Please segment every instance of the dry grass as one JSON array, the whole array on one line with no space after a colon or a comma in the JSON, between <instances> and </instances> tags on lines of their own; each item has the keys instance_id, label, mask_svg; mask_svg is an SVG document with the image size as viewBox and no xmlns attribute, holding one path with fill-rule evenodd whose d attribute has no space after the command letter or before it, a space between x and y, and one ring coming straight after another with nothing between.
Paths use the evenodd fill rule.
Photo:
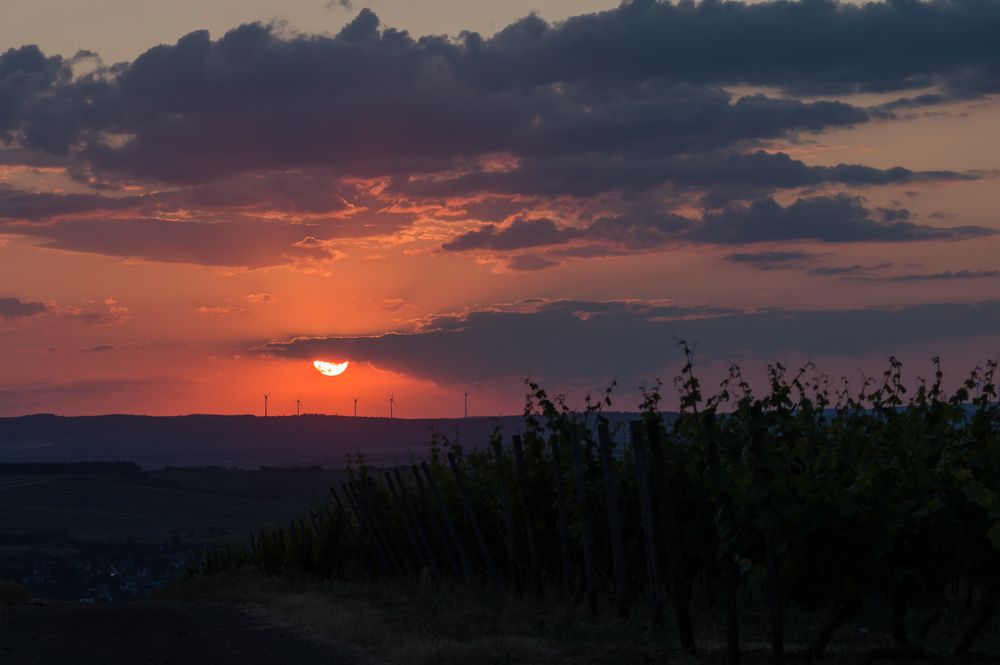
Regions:
<instances>
[{"instance_id":1,"label":"dry grass","mask_svg":"<svg viewBox=\"0 0 1000 665\"><path fill-rule=\"evenodd\" d=\"M473 591L435 591L429 581L403 585L297 583L245 574L197 578L176 584L159 593L160 597L235 602L253 607L255 613L281 625L316 638L352 645L396 665L442 665L574 663L586 664L680 662L684 660L660 630L655 632L639 624L606 618L594 621L552 603L537 604Z\"/></svg>"},{"instance_id":2,"label":"dry grass","mask_svg":"<svg viewBox=\"0 0 1000 665\"><path fill-rule=\"evenodd\" d=\"M703 665L726 662L721 617L708 614L699 617L701 654L692 657L679 651L671 625L653 630L640 614L628 622L603 615L592 621L578 610L569 610L556 602L533 602L492 596L484 590L436 591L429 581L401 584L299 582L261 576L249 572L195 578L177 583L160 592L160 597L238 603L268 621L312 638L350 645L393 665L485 665L652 664ZM832 665L863 662L866 652L890 644L882 627L888 623L882 611L862 621L852 622L841 631L821 663ZM742 662L748 665L771 663L765 614L747 613L741 618ZM918 662L924 665L983 662L984 657L972 655L958 659L930 655L918 661L883 660L879 663ZM796 624L815 617L789 616L789 636L813 634L814 626ZM990 652L1000 651L1000 638L993 627L983 635L977 648ZM789 638L787 663L807 664L805 656L794 654L804 646ZM927 645L939 653L955 639L957 624L945 631L947 640Z\"/></svg>"}]
</instances>

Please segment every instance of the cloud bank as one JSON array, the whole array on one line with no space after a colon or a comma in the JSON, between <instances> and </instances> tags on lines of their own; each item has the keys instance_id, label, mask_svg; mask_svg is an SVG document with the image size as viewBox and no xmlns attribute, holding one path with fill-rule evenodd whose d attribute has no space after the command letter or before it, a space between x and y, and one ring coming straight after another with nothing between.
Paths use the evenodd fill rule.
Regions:
<instances>
[{"instance_id":1,"label":"cloud bank","mask_svg":"<svg viewBox=\"0 0 1000 665\"><path fill-rule=\"evenodd\" d=\"M413 36L385 25L365 8L336 35L289 34L274 26L247 23L215 38L203 29L150 49L131 62L103 65L88 52L65 58L29 45L0 52L0 163L56 165L85 191L60 193L21 190L0 185L0 232L27 235L47 247L151 260L256 268L331 260L346 241L407 229L430 217L436 223L473 220L476 208L508 209L499 226L457 227L445 250L502 253L514 269L540 270L576 256L602 254L576 247L542 256L520 250L588 242L614 254L685 242L732 244L809 239L819 242L900 241L969 237L981 231L923 226L910 219L878 219L854 199L808 194L784 206L772 200L781 191L828 187L864 188L973 178L970 174L857 164L812 165L764 147L808 134L894 120L900 111L1000 92L1000 54L992 44L1000 29L1000 8L987 0L909 0L859 5L826 1L669 3L637 0L611 10L550 24L531 15L487 37L469 31L456 37ZM835 98L855 92L898 93L898 100L869 107ZM703 210L700 220L678 213L694 196Z\"/></svg>"},{"instance_id":2,"label":"cloud bank","mask_svg":"<svg viewBox=\"0 0 1000 665\"><path fill-rule=\"evenodd\" d=\"M901 307L836 310L742 310L713 307L686 307L668 303L633 301L592 302L574 301L531 301L434 317L421 321L414 329L374 336L346 337L302 337L266 343L260 348L273 356L298 359L331 358L361 362L446 384L528 376L553 381L615 378L635 382L647 379L677 362L677 339L697 345L699 356L710 359L751 358L766 362L793 351L819 355L860 355L873 352L897 352L905 345L932 340L949 340L1000 333L1000 300L967 304L932 304Z\"/></svg>"}]
</instances>

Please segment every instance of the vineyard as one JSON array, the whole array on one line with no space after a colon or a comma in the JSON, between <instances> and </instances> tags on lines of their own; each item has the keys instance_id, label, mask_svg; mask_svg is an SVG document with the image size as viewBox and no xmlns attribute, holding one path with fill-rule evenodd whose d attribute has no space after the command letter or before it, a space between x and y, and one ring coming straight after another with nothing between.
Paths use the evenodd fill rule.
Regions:
<instances>
[{"instance_id":1,"label":"vineyard","mask_svg":"<svg viewBox=\"0 0 1000 665\"><path fill-rule=\"evenodd\" d=\"M249 549L222 547L207 553L199 572L204 574L249 567L267 574L350 581L425 579L439 588L462 586L560 603L591 615L610 615L675 632L679 647L695 654L713 630L732 664L741 658L741 631L749 609L763 618L773 662L781 663L794 643L799 657L821 656L844 626L863 614L880 623L892 644L869 653L869 657L922 657L944 617L957 618L959 627L933 643L953 654L967 653L991 622L1000 596L1000 411L994 379L996 361L977 367L956 391L945 393L941 368L911 391L903 386L901 365L893 358L883 376L853 387L848 381L832 384L810 366L793 375L777 364L769 367L769 390L756 395L735 366L714 395L704 396L686 346L687 362L675 383L681 399L677 415L660 415L661 385L644 391L643 416L624 431L610 431L600 411L610 405L610 391L578 413L530 382L523 433L471 451L438 437L427 459L402 468L376 469L356 459L349 482L330 490L329 500L286 528L251 534ZM821 616L804 635L795 615Z\"/></svg>"}]
</instances>

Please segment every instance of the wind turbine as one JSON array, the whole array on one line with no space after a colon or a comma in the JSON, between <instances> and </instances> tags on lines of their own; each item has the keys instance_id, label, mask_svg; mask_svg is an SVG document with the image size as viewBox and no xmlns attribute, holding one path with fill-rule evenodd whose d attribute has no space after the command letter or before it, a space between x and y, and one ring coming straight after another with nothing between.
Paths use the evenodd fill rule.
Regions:
<instances>
[{"instance_id":1,"label":"wind turbine","mask_svg":"<svg viewBox=\"0 0 1000 665\"><path fill-rule=\"evenodd\" d=\"M352 398L354 403L354 417L356 418L358 414L357 413L357 407L360 396L358 396Z\"/></svg>"},{"instance_id":2,"label":"wind turbine","mask_svg":"<svg viewBox=\"0 0 1000 665\"><path fill-rule=\"evenodd\" d=\"M296 407L296 415L299 416L300 414L300 410L302 402L301 401L301 395L299 395L299 398L295 401Z\"/></svg>"},{"instance_id":3,"label":"wind turbine","mask_svg":"<svg viewBox=\"0 0 1000 665\"><path fill-rule=\"evenodd\" d=\"M270 393L265 393L263 394L264 404L264 416L267 417L268 413L268 400L270 396Z\"/></svg>"},{"instance_id":4,"label":"wind turbine","mask_svg":"<svg viewBox=\"0 0 1000 665\"><path fill-rule=\"evenodd\" d=\"M393 418L393 410L396 403L396 402L394 398L394 393L393 393L388 400L390 408L390 418Z\"/></svg>"},{"instance_id":5,"label":"wind turbine","mask_svg":"<svg viewBox=\"0 0 1000 665\"><path fill-rule=\"evenodd\" d=\"M464 402L465 410L464 414L465 418L468 418L468 398L470 394L467 390L464 394Z\"/></svg>"}]
</instances>

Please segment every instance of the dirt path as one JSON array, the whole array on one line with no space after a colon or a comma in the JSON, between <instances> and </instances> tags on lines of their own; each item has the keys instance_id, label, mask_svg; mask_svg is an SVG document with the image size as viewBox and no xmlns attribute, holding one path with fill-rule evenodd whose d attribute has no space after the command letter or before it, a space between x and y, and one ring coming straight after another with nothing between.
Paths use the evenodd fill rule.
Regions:
<instances>
[{"instance_id":1,"label":"dirt path","mask_svg":"<svg viewBox=\"0 0 1000 665\"><path fill-rule=\"evenodd\" d=\"M52 603L0 608L0 662L21 665L309 665L360 665L372 662L354 649L307 640L252 617L237 607L219 604L170 602L139 602L126 604L88 606Z\"/></svg>"}]
</instances>

